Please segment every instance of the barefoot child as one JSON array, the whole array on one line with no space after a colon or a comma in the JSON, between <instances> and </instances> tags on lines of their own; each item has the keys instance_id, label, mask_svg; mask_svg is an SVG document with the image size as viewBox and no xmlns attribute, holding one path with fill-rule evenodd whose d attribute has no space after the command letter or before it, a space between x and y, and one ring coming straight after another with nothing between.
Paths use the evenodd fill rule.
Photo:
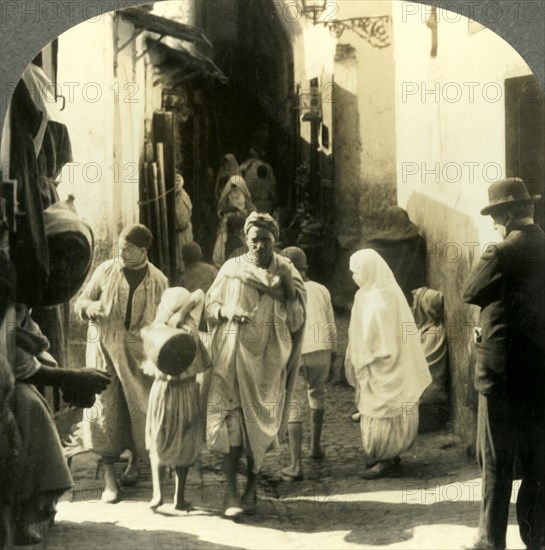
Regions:
<instances>
[{"instance_id":1,"label":"barefoot child","mask_svg":"<svg viewBox=\"0 0 545 550\"><path fill-rule=\"evenodd\" d=\"M164 474L165 466L175 466L176 484L174 502L175 509L189 511L192 505L185 500L184 492L189 467L198 457L203 439L203 432L200 397L196 376L209 366L205 350L199 339L198 330L204 302L204 294L201 289L192 293L181 287L168 289L164 292L153 324L143 329L142 333L147 359L144 366L145 373L156 377L150 392L146 422L146 444L150 457L153 486L153 495L149 505L154 510L163 504L161 481Z\"/></svg>"},{"instance_id":2,"label":"barefoot child","mask_svg":"<svg viewBox=\"0 0 545 550\"><path fill-rule=\"evenodd\" d=\"M311 458L318 460L324 458L325 454L320 445L325 408L326 385L331 364L335 357L337 334L330 294L326 287L309 279L306 275L307 269L306 253L300 248L292 246L282 250L282 255L291 261L303 278L307 296L307 317L303 340L301 360L290 409L288 431L291 459L291 464L282 470L282 480L287 481L303 480L302 465L302 413L305 397L308 397L311 413Z\"/></svg>"}]
</instances>

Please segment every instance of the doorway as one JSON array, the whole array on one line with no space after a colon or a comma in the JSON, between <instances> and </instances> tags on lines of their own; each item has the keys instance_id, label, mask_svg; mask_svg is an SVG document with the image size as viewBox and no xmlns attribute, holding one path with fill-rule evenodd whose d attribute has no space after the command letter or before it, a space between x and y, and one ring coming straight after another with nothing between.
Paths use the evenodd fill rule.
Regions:
<instances>
[{"instance_id":1,"label":"doorway","mask_svg":"<svg viewBox=\"0 0 545 550\"><path fill-rule=\"evenodd\" d=\"M526 76L506 79L505 83L506 143L506 177L520 176L527 185L530 194L544 194L545 169L545 96L533 74ZM545 229L545 200L536 203L535 220L541 227Z\"/></svg>"}]
</instances>

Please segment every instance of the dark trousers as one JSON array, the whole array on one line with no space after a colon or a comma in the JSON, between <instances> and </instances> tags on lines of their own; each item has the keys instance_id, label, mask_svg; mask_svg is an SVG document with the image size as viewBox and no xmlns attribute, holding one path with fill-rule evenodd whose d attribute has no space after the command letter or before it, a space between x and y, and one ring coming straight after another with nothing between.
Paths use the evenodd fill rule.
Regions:
<instances>
[{"instance_id":1,"label":"dark trousers","mask_svg":"<svg viewBox=\"0 0 545 550\"><path fill-rule=\"evenodd\" d=\"M516 402L505 395L479 395L479 408L477 442L478 457L482 470L482 496L479 525L479 539L484 545L500 549L505 549L510 498L513 490L513 467L517 455L522 483L518 491L516 508L519 527L521 537L527 548L538 548L545 543L545 420L542 410L543 406L528 407L526 403Z\"/></svg>"}]
</instances>

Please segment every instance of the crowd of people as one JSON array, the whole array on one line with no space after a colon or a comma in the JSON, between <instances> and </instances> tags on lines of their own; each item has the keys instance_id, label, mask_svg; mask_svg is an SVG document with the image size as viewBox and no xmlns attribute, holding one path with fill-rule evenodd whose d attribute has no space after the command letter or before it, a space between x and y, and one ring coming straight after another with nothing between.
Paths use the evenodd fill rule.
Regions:
<instances>
[{"instance_id":1,"label":"crowd of people","mask_svg":"<svg viewBox=\"0 0 545 550\"><path fill-rule=\"evenodd\" d=\"M104 469L103 503L120 501L120 485L138 482L140 461L151 462L153 489L149 506L155 510L163 504L162 479L166 466L176 469L175 508L192 509L184 493L188 469L197 459L203 445L222 455L226 489L223 515L234 520L257 511L256 482L267 451L287 439L292 460L282 471L282 479L289 482L303 479L302 428L304 404L307 399L311 413L311 457L316 460L327 460L321 441L327 379L338 349L331 295L326 287L309 279L306 253L296 245L278 250L279 225L274 217L275 187L273 171L254 149L250 158L239 167L234 155L226 154L215 183L220 223L212 266L203 261L201 247L190 239L179 243L183 263L181 286L169 288L167 279L146 257L154 235L142 224L129 225L119 234L120 255L98 266L75 304L75 312L96 336L87 340L86 370L51 372L45 338L32 343L28 308L18 304L17 393L32 394L35 403L44 408L33 386L38 378L70 389L85 383L84 446L100 455ZM477 340L476 386L479 396L478 452L483 472L483 491L477 548L504 548L515 455L520 459L522 484L516 505L521 536L528 548L541 548L545 542L545 342L545 297L541 277L545 269L545 234L533 221L533 203L538 197L529 195L522 180L511 178L492 185L483 215L491 215L503 241L485 253L469 275L463 299L481 308L482 331ZM419 401L432 382L429 354L437 360L439 346L428 352L420 332L408 335L403 328L416 322L413 312L425 302L425 245L420 231L397 206L387 214L388 227L350 256L349 269L358 288L351 312L344 368L347 380L354 389L363 449L369 458L359 474L366 480L382 477L400 465L402 454L414 443L419 427ZM47 470L32 464L32 470L55 484L52 492L36 481L22 501L18 517L19 541L38 542L31 525L45 514L53 514L55 501L72 483L56 436L42 433L43 448L51 450ZM241 496L238 492L237 477L241 456L245 455L247 482ZM114 464L126 450L131 457L121 478L117 480ZM29 436L36 427L19 425L25 444L36 445ZM69 387L63 376L83 376ZM430 318L422 313L422 326L430 327ZM431 291L429 298L436 306L439 295Z\"/></svg>"}]
</instances>

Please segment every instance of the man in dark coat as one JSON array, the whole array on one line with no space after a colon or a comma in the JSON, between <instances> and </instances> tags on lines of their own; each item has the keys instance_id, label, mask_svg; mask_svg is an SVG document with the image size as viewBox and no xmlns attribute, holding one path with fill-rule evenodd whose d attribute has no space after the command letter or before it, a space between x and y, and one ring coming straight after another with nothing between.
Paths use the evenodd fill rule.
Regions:
<instances>
[{"instance_id":1,"label":"man in dark coat","mask_svg":"<svg viewBox=\"0 0 545 550\"><path fill-rule=\"evenodd\" d=\"M539 195L530 196L523 181L518 178L509 178L492 184L489 189L489 205L481 210L481 214L492 216L496 228L503 240L497 245L489 246L470 274L465 286L464 301L481 307L480 320L482 332L476 338L475 386L479 394L479 407L477 445L483 485L478 537L474 549L505 548L509 506L512 489L514 457L518 457L522 482L517 497L517 515L521 537L527 548L541 548L545 543L545 284L545 234L533 220L534 208L533 202L539 199Z\"/></svg>"}]
</instances>

